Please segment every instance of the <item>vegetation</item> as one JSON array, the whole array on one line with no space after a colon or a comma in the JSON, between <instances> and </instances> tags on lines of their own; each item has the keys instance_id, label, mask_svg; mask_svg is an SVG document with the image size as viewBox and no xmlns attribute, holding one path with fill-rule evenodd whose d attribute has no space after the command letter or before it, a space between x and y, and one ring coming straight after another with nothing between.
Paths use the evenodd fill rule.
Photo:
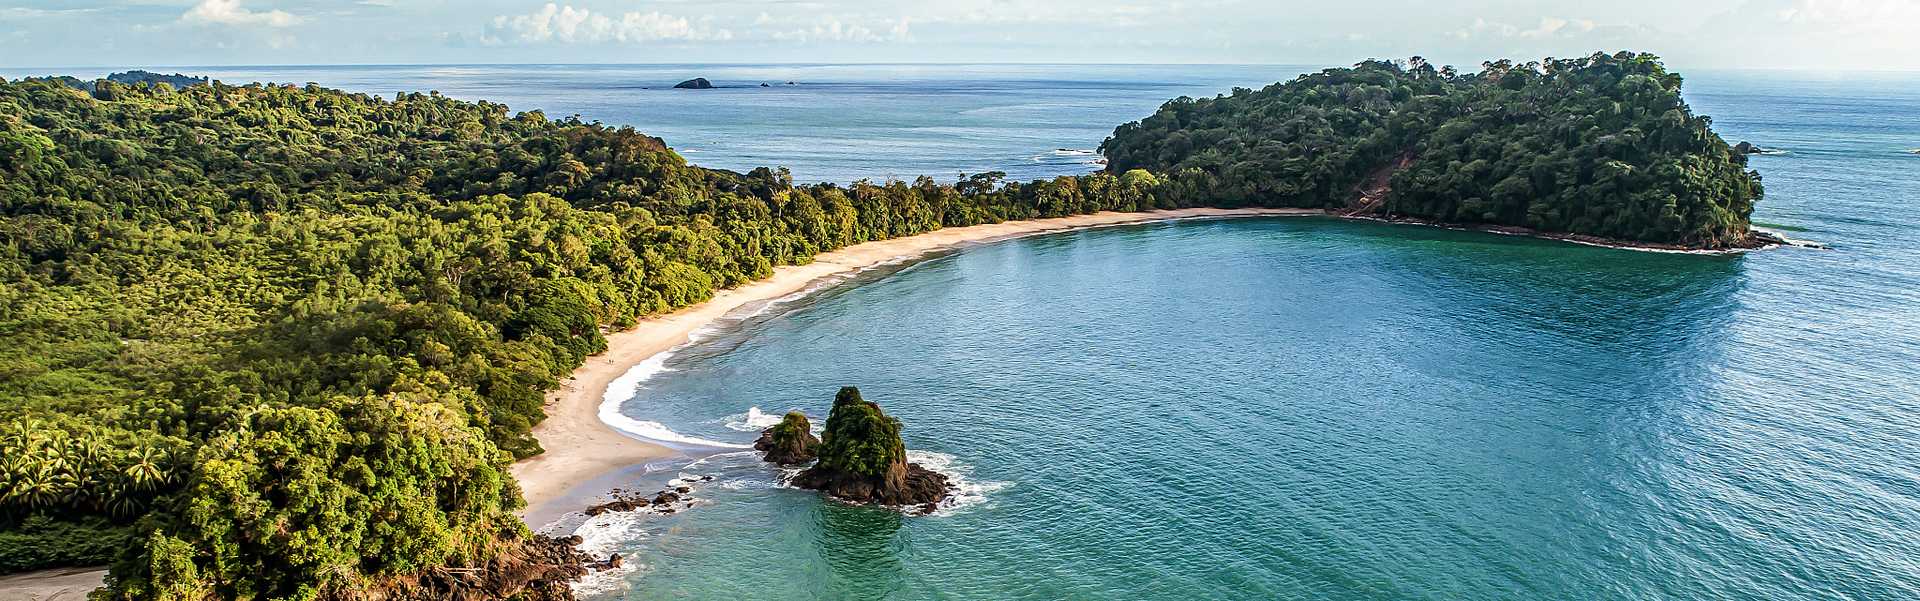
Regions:
<instances>
[{"instance_id":1,"label":"vegetation","mask_svg":"<svg viewBox=\"0 0 1920 601\"><path fill-rule=\"evenodd\" d=\"M799 411L791 411L785 415L779 423L763 432L759 440L754 444L755 449L763 452L763 460L784 464L800 464L814 460L817 456L816 449L821 442L811 432L811 426L807 417Z\"/></svg>"},{"instance_id":2,"label":"vegetation","mask_svg":"<svg viewBox=\"0 0 1920 601\"><path fill-rule=\"evenodd\" d=\"M0 82L0 434L0 532L25 535L81 527L131 541L114 565L116 596L130 598L311 598L384 588L441 566L480 566L527 537L512 512L522 501L504 466L540 450L529 429L542 419L543 393L605 344L602 329L687 305L825 250L954 225L1153 207L1153 177L1137 173L1010 184L991 172L944 186L931 181L794 186L784 172L762 169L742 174L691 167L658 140L629 130L418 93L382 98L314 87L125 85L101 79L87 92L53 81ZM81 540L70 550L47 549L44 538L0 537L8 569L99 561L108 550Z\"/></svg>"},{"instance_id":3,"label":"vegetation","mask_svg":"<svg viewBox=\"0 0 1920 601\"><path fill-rule=\"evenodd\" d=\"M692 167L657 139L626 129L421 93L385 98L308 86L32 81L0 82L0 571L113 560L114 599L311 599L385 594L540 551L513 512L523 504L505 466L541 451L530 429L542 419L543 394L605 344L604 331L689 304L835 248L953 226L1088 213L1208 205L1337 206L1369 170L1404 152L1419 157L1393 176L1392 212L1640 238L1723 242L1740 233L1759 185L1674 95L1680 82L1646 57L1596 58L1576 64L1493 68L1478 76L1374 62L1211 101L1178 101L1108 142L1113 171L1020 184L990 172L943 185L930 179L795 186L786 172L761 168L745 174ZM905 464L897 424L848 387L836 401L820 460L864 475ZM945 481L907 475L930 497Z\"/></svg>"},{"instance_id":4,"label":"vegetation","mask_svg":"<svg viewBox=\"0 0 1920 601\"><path fill-rule=\"evenodd\" d=\"M1665 70L1654 55L1624 53L1514 65L1509 61L1489 62L1476 74L1435 67L1416 57L1404 64L1370 60L1350 68L1326 70L1258 91L1240 89L1216 99L1171 101L1146 120L1121 126L1102 147L1113 170L1148 169L1171 179L1164 192L1172 203L1309 207L1447 222L1503 225L1624 240L1708 247L1739 245L1747 239L1749 214L1762 193L1759 175L1681 99L1682 77Z\"/></svg>"},{"instance_id":5,"label":"vegetation","mask_svg":"<svg viewBox=\"0 0 1920 601\"><path fill-rule=\"evenodd\" d=\"M870 478L883 478L894 464L904 464L906 451L900 435L901 423L896 419L885 415L877 404L864 401L856 387L842 387L837 394L818 447L819 462L815 469Z\"/></svg>"}]
</instances>

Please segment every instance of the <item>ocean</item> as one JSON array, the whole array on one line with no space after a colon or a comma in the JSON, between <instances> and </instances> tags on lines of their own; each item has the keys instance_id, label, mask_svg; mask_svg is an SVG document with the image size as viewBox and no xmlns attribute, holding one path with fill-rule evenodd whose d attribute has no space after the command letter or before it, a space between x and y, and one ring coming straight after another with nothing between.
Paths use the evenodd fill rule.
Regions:
<instances>
[{"instance_id":1,"label":"ocean","mask_svg":"<svg viewBox=\"0 0 1920 601\"><path fill-rule=\"evenodd\" d=\"M589 551L627 555L626 569L592 577L579 588L590 599L1920 599L1920 196L1920 73L1689 72L1687 98L1726 138L1780 151L1752 158L1768 189L1754 220L1832 247L1714 256L1645 253L1419 227L1301 218L1169 223L1081 231L981 245L865 275L729 322L616 386L620 412L670 432L685 453L629 484L646 491L692 475L696 506L669 516L605 514L578 525ZM1087 172L1105 134L1173 97L1261 86L1311 69L1303 66L558 66L308 67L195 70L229 80L309 81L373 93L426 89L629 126L663 137L695 164L732 169L786 164L801 182L1003 171L1021 179ZM840 385L855 385L901 420L914 458L957 477L964 487L958 504L923 518L836 503L778 485L783 474L736 448L789 408L823 418ZM704 92L667 89L697 75L724 87Z\"/></svg>"}]
</instances>

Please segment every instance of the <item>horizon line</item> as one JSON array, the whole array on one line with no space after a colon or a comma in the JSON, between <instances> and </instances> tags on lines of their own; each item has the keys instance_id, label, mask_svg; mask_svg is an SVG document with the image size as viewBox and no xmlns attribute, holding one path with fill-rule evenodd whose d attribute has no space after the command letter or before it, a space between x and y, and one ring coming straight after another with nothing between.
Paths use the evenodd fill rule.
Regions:
<instances>
[{"instance_id":1,"label":"horizon line","mask_svg":"<svg viewBox=\"0 0 1920 601\"><path fill-rule=\"evenodd\" d=\"M33 70L128 69L271 69L294 68L477 67L593 66L598 67L682 67L708 66L727 67L760 66L774 67L841 66L1041 66L1182 67L1316 67L1339 68L1371 60L1401 61L1411 57L1395 58L1370 57L1347 63L1288 62L1089 62L1011 61L862 61L854 62L804 61L630 62L502 62L446 63L426 62L312 63L148 64L41 66L0 66L0 70L19 71ZM1895 74L1920 74L1920 68L1756 67L1710 67L1685 67L1691 71L1813 72Z\"/></svg>"}]
</instances>

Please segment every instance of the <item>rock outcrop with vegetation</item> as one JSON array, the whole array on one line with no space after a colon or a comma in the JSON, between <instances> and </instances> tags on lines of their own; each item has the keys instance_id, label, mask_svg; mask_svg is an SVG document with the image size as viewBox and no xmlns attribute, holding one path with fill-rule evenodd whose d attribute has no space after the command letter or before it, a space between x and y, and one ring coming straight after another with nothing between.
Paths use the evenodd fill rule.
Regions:
<instances>
[{"instance_id":1,"label":"rock outcrop with vegetation","mask_svg":"<svg viewBox=\"0 0 1920 601\"><path fill-rule=\"evenodd\" d=\"M754 444L755 449L762 452L765 461L788 465L796 465L812 461L817 458L816 449L821 441L811 433L811 425L804 413L793 411L786 414L780 423L763 431Z\"/></svg>"},{"instance_id":2,"label":"rock outcrop with vegetation","mask_svg":"<svg viewBox=\"0 0 1920 601\"><path fill-rule=\"evenodd\" d=\"M818 463L797 475L792 483L798 487L819 490L846 501L901 506L922 506L936 504L948 497L950 487L946 476L907 461L905 447L900 435L901 422L885 414L876 403L863 400L857 388L845 386L837 395L820 442Z\"/></svg>"},{"instance_id":3,"label":"rock outcrop with vegetation","mask_svg":"<svg viewBox=\"0 0 1920 601\"><path fill-rule=\"evenodd\" d=\"M1351 68L1330 69L1260 90L1239 89L1215 99L1176 99L1145 120L1121 126L1102 147L1113 173L1146 168L1170 180L1159 192L1175 205L1310 207L1391 218L1515 227L1617 240L1705 248L1749 246L1749 214L1763 193L1759 175L1747 169L1747 159L1711 130L1711 119L1693 114L1681 95L1682 78L1648 54L1624 53L1528 63L1488 62L1476 74L1435 67L1417 58L1404 63L1368 61Z\"/></svg>"}]
</instances>

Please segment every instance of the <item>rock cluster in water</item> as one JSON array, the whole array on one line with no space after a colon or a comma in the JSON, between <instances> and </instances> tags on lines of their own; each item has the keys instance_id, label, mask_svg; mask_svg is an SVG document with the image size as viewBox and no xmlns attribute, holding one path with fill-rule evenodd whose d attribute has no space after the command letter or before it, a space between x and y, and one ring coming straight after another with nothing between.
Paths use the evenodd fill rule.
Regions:
<instances>
[{"instance_id":1,"label":"rock cluster in water","mask_svg":"<svg viewBox=\"0 0 1920 601\"><path fill-rule=\"evenodd\" d=\"M821 442L811 432L810 422L804 414L794 410L785 415L780 423L763 431L754 444L755 449L764 453L764 460L785 465L795 465L807 463L817 458L816 448Z\"/></svg>"},{"instance_id":2,"label":"rock cluster in water","mask_svg":"<svg viewBox=\"0 0 1920 601\"><path fill-rule=\"evenodd\" d=\"M712 89L714 86L710 81L704 78L694 78L675 85L675 89Z\"/></svg>"},{"instance_id":3,"label":"rock cluster in water","mask_svg":"<svg viewBox=\"0 0 1920 601\"><path fill-rule=\"evenodd\" d=\"M584 513L589 516L597 516L604 513L615 512L649 511L661 514L671 514L689 507L694 500L691 486L679 485L649 495L621 489L611 491L612 500L585 508ZM700 476L696 481L711 481L713 476Z\"/></svg>"},{"instance_id":4,"label":"rock cluster in water","mask_svg":"<svg viewBox=\"0 0 1920 601\"><path fill-rule=\"evenodd\" d=\"M863 400L856 387L844 387L839 391L816 450L818 462L796 476L792 483L797 487L822 491L834 497L851 502L918 507L929 512L949 496L952 488L946 476L907 461L899 420L886 415L877 404Z\"/></svg>"}]
</instances>

